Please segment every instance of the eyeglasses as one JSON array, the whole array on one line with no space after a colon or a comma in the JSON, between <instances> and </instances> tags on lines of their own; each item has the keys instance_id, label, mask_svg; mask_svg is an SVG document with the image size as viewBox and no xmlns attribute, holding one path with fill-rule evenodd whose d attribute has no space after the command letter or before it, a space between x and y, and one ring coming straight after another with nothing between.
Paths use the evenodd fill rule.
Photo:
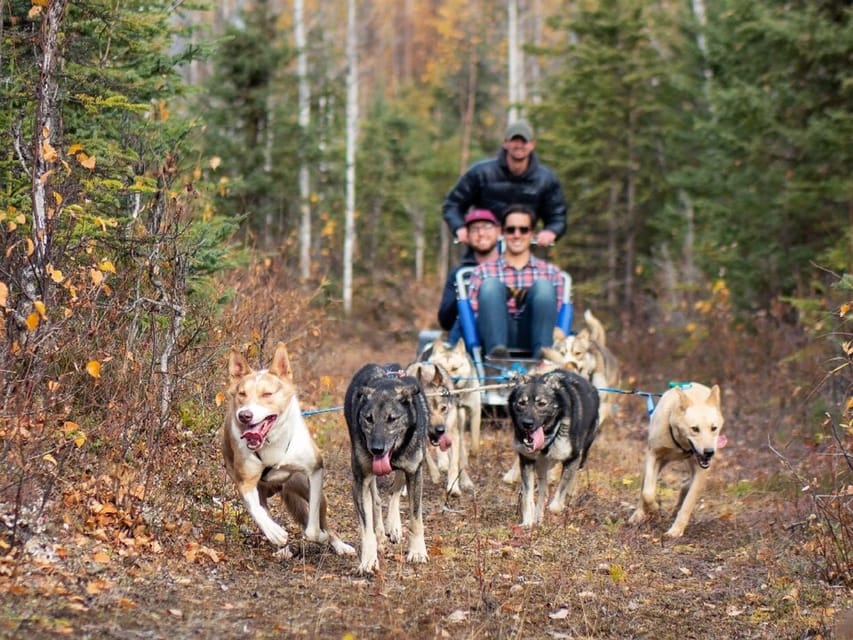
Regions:
<instances>
[{"instance_id":1,"label":"eyeglasses","mask_svg":"<svg viewBox=\"0 0 853 640\"><path fill-rule=\"evenodd\" d=\"M526 235L531 232L531 227L527 226L508 226L503 229L504 235L515 235L517 231L520 235Z\"/></svg>"}]
</instances>

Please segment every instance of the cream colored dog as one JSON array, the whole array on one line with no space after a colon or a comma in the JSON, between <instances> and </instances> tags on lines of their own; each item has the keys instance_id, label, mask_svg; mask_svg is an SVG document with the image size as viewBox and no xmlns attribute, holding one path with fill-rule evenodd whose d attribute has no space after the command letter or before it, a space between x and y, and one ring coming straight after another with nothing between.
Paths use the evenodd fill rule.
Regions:
<instances>
[{"instance_id":1,"label":"cream colored dog","mask_svg":"<svg viewBox=\"0 0 853 640\"><path fill-rule=\"evenodd\" d=\"M651 417L648 438L648 448L646 453L640 503L630 518L628 523L637 524L646 520L649 514L657 511L656 490L659 473L666 464L673 461L684 460L688 462L690 474L682 486L676 508L677 514L674 522L664 535L673 539L682 536L706 481L709 466L717 450L725 445L726 437L720 433L724 422L720 405L720 388L716 384L712 389L697 383L691 383L687 386L674 387L663 394Z\"/></svg>"},{"instance_id":2,"label":"cream colored dog","mask_svg":"<svg viewBox=\"0 0 853 640\"><path fill-rule=\"evenodd\" d=\"M461 411L460 420L460 434L470 430L470 444L469 451L472 456L478 455L480 443L482 402L479 388L479 381L474 363L465 346L464 341L460 339L452 348L441 341L436 341L428 360L433 363L441 365L447 370L452 378L457 392L470 389L469 393L460 393L458 397Z\"/></svg>"}]
</instances>

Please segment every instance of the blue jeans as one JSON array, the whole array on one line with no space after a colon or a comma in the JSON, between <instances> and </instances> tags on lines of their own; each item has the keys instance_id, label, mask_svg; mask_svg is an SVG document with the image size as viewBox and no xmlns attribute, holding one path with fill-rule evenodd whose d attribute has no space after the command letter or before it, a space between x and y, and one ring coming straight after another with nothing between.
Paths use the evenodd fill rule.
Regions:
<instances>
[{"instance_id":1,"label":"blue jeans","mask_svg":"<svg viewBox=\"0 0 853 640\"><path fill-rule=\"evenodd\" d=\"M496 346L529 350L534 358L541 358L541 348L553 345L553 333L557 319L557 300L555 287L549 280L537 280L527 291L521 313L517 316L511 317L507 309L507 288L498 278L487 278L482 283L478 293L477 329L486 354L490 353Z\"/></svg>"}]
</instances>

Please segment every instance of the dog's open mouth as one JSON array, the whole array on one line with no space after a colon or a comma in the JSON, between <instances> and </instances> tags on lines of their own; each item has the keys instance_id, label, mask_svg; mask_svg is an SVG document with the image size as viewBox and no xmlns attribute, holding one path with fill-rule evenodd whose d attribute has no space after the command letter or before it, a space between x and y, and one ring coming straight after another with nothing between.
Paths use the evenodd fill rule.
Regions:
<instances>
[{"instance_id":1,"label":"dog's open mouth","mask_svg":"<svg viewBox=\"0 0 853 640\"><path fill-rule=\"evenodd\" d=\"M539 450L544 446L545 439L543 427L539 427L532 432L528 432L523 439L523 443L531 453Z\"/></svg>"},{"instance_id":2,"label":"dog's open mouth","mask_svg":"<svg viewBox=\"0 0 853 640\"><path fill-rule=\"evenodd\" d=\"M247 447L251 450L256 450L264 444L267 435L278 416L274 414L265 418L261 421L251 425L242 433L241 438L246 440Z\"/></svg>"},{"instance_id":3,"label":"dog's open mouth","mask_svg":"<svg viewBox=\"0 0 853 640\"><path fill-rule=\"evenodd\" d=\"M437 438L431 435L430 436L430 444L433 446L437 446L442 452L445 451L452 446L452 441L448 435L445 433L438 437Z\"/></svg>"}]
</instances>

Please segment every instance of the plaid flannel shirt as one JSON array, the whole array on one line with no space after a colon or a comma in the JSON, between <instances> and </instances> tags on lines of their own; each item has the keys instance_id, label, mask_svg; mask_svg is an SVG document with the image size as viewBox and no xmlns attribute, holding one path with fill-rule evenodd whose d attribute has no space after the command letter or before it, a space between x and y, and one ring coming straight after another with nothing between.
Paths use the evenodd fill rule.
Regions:
<instances>
[{"instance_id":1,"label":"plaid flannel shirt","mask_svg":"<svg viewBox=\"0 0 853 640\"><path fill-rule=\"evenodd\" d=\"M519 270L507 264L503 256L494 261L483 263L477 266L471 275L468 288L468 294L474 313L478 311L478 292L483 281L487 278L498 278L509 290L510 294L507 300L507 311L513 317L517 317L524 309L524 303L519 304L518 299L522 297L519 293L528 289L536 280L543 279L549 280L555 286L558 310L562 301L564 281L561 271L554 265L535 256L531 256L528 263Z\"/></svg>"}]
</instances>

